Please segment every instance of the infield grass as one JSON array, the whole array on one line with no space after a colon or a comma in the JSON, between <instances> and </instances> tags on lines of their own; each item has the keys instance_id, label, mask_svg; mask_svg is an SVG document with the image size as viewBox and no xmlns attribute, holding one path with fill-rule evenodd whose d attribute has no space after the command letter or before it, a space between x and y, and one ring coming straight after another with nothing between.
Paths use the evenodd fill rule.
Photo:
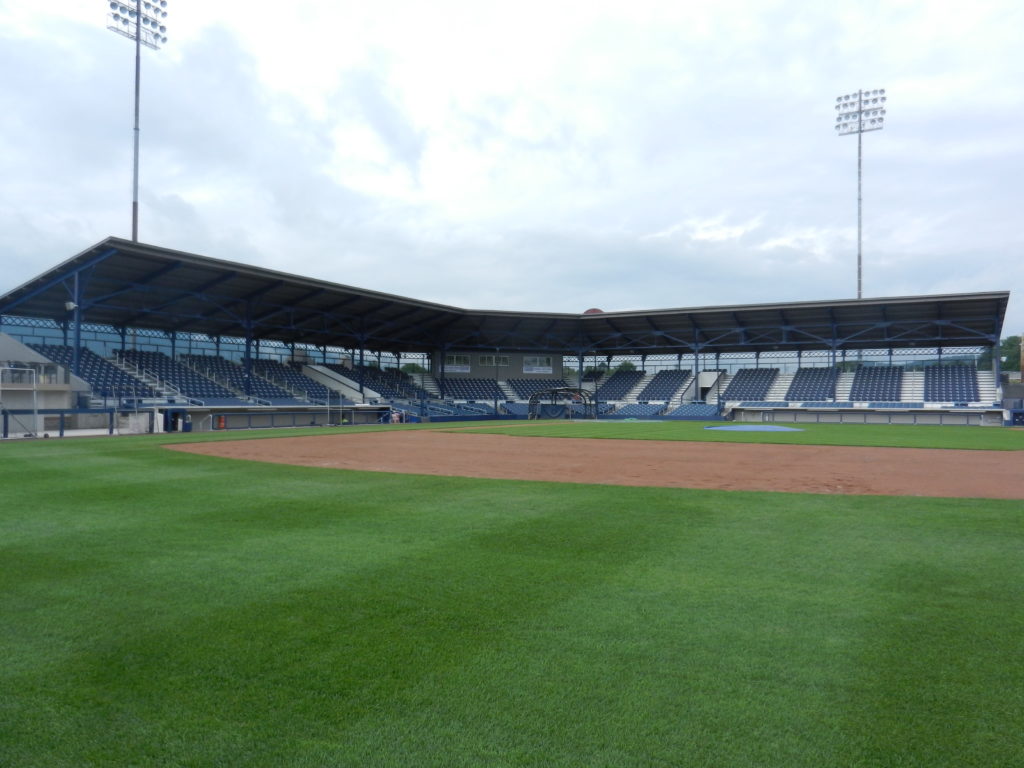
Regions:
<instances>
[{"instance_id":1,"label":"infield grass","mask_svg":"<svg viewBox=\"0 0 1024 768\"><path fill-rule=\"evenodd\" d=\"M258 464L166 451L167 437L20 442L0 444L0 600L0 766L815 766L1017 766L1024 749L1024 511L1020 502L695 491L409 476Z\"/></svg>"}]
</instances>

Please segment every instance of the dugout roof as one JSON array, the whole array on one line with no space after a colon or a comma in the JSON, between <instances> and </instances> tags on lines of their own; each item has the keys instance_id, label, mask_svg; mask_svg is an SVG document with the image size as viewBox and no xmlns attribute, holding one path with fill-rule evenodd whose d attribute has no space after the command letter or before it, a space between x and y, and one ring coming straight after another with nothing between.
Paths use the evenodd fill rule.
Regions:
<instances>
[{"instance_id":1,"label":"dugout roof","mask_svg":"<svg viewBox=\"0 0 1024 768\"><path fill-rule=\"evenodd\" d=\"M991 346L999 342L1009 291L978 293L576 314L464 309L327 282L110 237L0 297L0 314L161 331L170 334L179 332L382 351L427 352L438 350L539 351L587 355L751 352L771 350Z\"/></svg>"}]
</instances>

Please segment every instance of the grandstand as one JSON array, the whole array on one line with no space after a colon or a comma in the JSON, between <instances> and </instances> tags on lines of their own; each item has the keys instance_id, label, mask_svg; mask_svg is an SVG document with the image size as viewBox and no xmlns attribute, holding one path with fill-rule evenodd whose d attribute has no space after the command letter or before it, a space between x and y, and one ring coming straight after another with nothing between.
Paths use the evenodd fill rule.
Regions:
<instances>
[{"instance_id":1,"label":"grandstand","mask_svg":"<svg viewBox=\"0 0 1024 768\"><path fill-rule=\"evenodd\" d=\"M512 390L517 400L528 400L531 396L537 393L551 389L558 388L566 388L570 386L561 378L555 379L533 379L511 378L506 381L508 385Z\"/></svg>"},{"instance_id":2,"label":"grandstand","mask_svg":"<svg viewBox=\"0 0 1024 768\"><path fill-rule=\"evenodd\" d=\"M150 385L109 361L100 357L87 348L81 346L78 350L78 376L88 382L92 389L92 396L98 398L126 398L139 399L154 398L159 395ZM74 362L75 349L66 345L33 343L28 346L50 360L70 369Z\"/></svg>"},{"instance_id":3,"label":"grandstand","mask_svg":"<svg viewBox=\"0 0 1024 768\"><path fill-rule=\"evenodd\" d=\"M332 284L109 237L0 298L0 332L9 342L8 360L26 359L30 352L67 370L67 409L85 401L123 408L152 407L160 424L191 422L199 428L218 428L224 413L245 413L245 424L268 423L253 414L280 411L290 423L325 423L355 420L354 411L339 416L337 406L394 409L423 419L513 418L521 415L515 404L542 390L575 386L589 390L606 418L723 418L753 421L834 419L916 423L1001 423L1007 408L1001 395L999 357L990 354L992 370L977 370L977 359L997 345L1009 292L672 310L571 314L472 311ZM402 371L402 362L417 363L415 378Z\"/></svg>"},{"instance_id":4,"label":"grandstand","mask_svg":"<svg viewBox=\"0 0 1024 768\"><path fill-rule=\"evenodd\" d=\"M742 368L734 375L726 387L721 399L728 401L753 401L766 399L770 389L779 373L779 368Z\"/></svg>"},{"instance_id":5,"label":"grandstand","mask_svg":"<svg viewBox=\"0 0 1024 768\"><path fill-rule=\"evenodd\" d=\"M635 387L640 383L644 376L643 371L633 370L619 370L614 373L599 386L596 392L596 399L601 402L624 400Z\"/></svg>"},{"instance_id":6,"label":"grandstand","mask_svg":"<svg viewBox=\"0 0 1024 768\"><path fill-rule=\"evenodd\" d=\"M686 384L690 378L691 372L687 370L664 370L657 372L651 380L643 388L637 396L638 402L657 401L670 401Z\"/></svg>"}]
</instances>

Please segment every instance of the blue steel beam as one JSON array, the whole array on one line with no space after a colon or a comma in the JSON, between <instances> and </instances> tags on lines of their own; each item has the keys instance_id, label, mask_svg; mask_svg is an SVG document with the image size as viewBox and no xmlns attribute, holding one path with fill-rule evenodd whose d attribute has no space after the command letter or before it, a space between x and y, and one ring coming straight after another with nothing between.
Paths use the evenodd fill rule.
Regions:
<instances>
[{"instance_id":1,"label":"blue steel beam","mask_svg":"<svg viewBox=\"0 0 1024 768\"><path fill-rule=\"evenodd\" d=\"M0 315L11 314L15 308L57 286L64 284L69 277L91 268L118 252L112 248L104 251L65 272L60 272L24 294L6 302L0 306Z\"/></svg>"}]
</instances>

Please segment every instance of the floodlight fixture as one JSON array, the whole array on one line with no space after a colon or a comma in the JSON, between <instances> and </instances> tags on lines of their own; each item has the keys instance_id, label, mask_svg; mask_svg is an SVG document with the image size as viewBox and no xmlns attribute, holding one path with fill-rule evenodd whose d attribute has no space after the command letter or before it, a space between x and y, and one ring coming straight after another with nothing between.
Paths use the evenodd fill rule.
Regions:
<instances>
[{"instance_id":1,"label":"floodlight fixture","mask_svg":"<svg viewBox=\"0 0 1024 768\"><path fill-rule=\"evenodd\" d=\"M132 241L138 241L138 205L140 88L141 74L141 46L156 50L167 41L167 0L106 0L108 5L107 20L107 28L135 42L134 120L133 161Z\"/></svg>"},{"instance_id":2,"label":"floodlight fixture","mask_svg":"<svg viewBox=\"0 0 1024 768\"><path fill-rule=\"evenodd\" d=\"M162 45L167 43L167 0L110 0L108 3L107 28L148 48L156 50Z\"/></svg>"},{"instance_id":3,"label":"floodlight fixture","mask_svg":"<svg viewBox=\"0 0 1024 768\"><path fill-rule=\"evenodd\" d=\"M838 135L844 135L867 132L882 129L884 125L887 97L884 89L874 89L845 95L837 97L835 107L836 113L836 120L835 129Z\"/></svg>"},{"instance_id":4,"label":"floodlight fixture","mask_svg":"<svg viewBox=\"0 0 1024 768\"><path fill-rule=\"evenodd\" d=\"M863 207L862 192L862 138L864 133L883 129L885 124L887 97L885 89L862 90L837 97L835 107L836 115L834 128L838 136L854 134L858 136L857 187L857 298L861 299L863 294L862 287L862 211Z\"/></svg>"}]
</instances>

